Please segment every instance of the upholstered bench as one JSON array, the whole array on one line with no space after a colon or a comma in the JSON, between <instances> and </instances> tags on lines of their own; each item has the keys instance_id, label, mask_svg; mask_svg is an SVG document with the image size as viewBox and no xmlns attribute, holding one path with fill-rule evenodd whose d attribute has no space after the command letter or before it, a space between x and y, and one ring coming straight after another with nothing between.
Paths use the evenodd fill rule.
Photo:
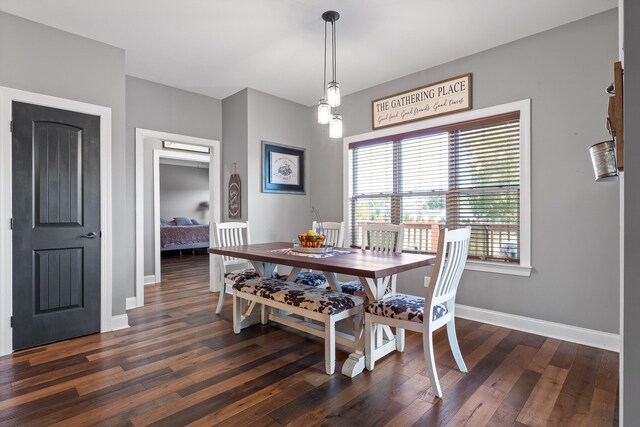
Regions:
<instances>
[{"instance_id":1,"label":"upholstered bench","mask_svg":"<svg viewBox=\"0 0 640 427\"><path fill-rule=\"evenodd\" d=\"M233 320L235 333L240 333L243 316L239 299L249 300L253 303L262 304L262 323L266 324L269 319L325 339L325 367L327 374L332 374L335 369L335 342L355 347L357 339L362 333L362 322L364 298L324 289L271 278L257 278L233 285ZM335 323L340 320L348 318L354 316L358 317L352 322L354 336L350 337L335 330ZM271 312L270 308L281 310L323 323L323 326L287 315Z\"/></svg>"}]
</instances>

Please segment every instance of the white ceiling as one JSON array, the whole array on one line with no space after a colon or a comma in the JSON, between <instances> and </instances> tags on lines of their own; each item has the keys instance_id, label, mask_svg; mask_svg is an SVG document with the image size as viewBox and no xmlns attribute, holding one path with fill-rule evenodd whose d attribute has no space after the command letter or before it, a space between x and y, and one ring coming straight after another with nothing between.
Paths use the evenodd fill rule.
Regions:
<instances>
[{"instance_id":1,"label":"white ceiling","mask_svg":"<svg viewBox=\"0 0 640 427\"><path fill-rule=\"evenodd\" d=\"M280 0L0 0L0 10L125 49L127 74L222 99L244 88L249 87L307 105L316 103L322 91L323 22L319 16L326 10L335 9L342 15L337 24L338 79L343 94L352 93L380 83L499 45L616 7L616 0Z\"/></svg>"}]
</instances>

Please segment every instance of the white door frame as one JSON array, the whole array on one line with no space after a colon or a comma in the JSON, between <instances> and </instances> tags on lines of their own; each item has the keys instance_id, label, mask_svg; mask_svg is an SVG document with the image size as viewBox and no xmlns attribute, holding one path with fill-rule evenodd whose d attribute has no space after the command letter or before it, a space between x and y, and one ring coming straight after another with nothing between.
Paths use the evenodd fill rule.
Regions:
<instances>
[{"instance_id":1,"label":"white door frame","mask_svg":"<svg viewBox=\"0 0 640 427\"><path fill-rule=\"evenodd\" d=\"M12 216L12 177L11 136L10 123L12 119L12 102L14 101L94 115L100 117L100 224L102 235L100 244L101 250L101 291L100 332L112 331L112 216L111 131L111 108L25 91L0 86L0 257L0 356L13 352L12 330L10 323L13 309L12 304L12 233L10 227L10 220Z\"/></svg>"},{"instance_id":2,"label":"white door frame","mask_svg":"<svg viewBox=\"0 0 640 427\"><path fill-rule=\"evenodd\" d=\"M135 174L136 188L135 195L136 217L135 221L136 231L135 235L136 247L135 285L136 293L136 307L144 306L144 201L144 143L150 139L156 139L210 147L209 161L210 165L209 176L210 202L210 222L219 222L221 214L221 146L220 141L170 133L145 129L136 128L136 163ZM210 290L217 291L218 283L214 280L218 265L214 261L213 255L210 255ZM214 226L210 225L210 236L212 236ZM159 275L159 266L155 265L154 269ZM159 223L154 232L159 234ZM154 205L158 198L154 196ZM159 242L159 236L154 239Z\"/></svg>"},{"instance_id":3,"label":"white door frame","mask_svg":"<svg viewBox=\"0 0 640 427\"><path fill-rule=\"evenodd\" d=\"M160 159L165 158L183 160L210 164L210 160L211 156L206 154L193 153L185 151L176 151L160 149L153 149L153 206L154 228L154 269L155 283L161 282L161 262L160 213ZM211 167L209 167L209 174L212 173ZM210 202L210 206L215 204Z\"/></svg>"}]
</instances>

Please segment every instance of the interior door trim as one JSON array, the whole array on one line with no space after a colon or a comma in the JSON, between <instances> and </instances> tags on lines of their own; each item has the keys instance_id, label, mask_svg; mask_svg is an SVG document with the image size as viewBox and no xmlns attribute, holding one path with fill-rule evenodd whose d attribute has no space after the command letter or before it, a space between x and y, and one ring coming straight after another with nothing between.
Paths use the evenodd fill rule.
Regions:
<instances>
[{"instance_id":1,"label":"interior door trim","mask_svg":"<svg viewBox=\"0 0 640 427\"><path fill-rule=\"evenodd\" d=\"M145 142L154 139L210 147L209 162L210 216L210 236L213 236L213 222L221 222L222 183L221 141L140 128L136 128L135 146L136 154L135 180L136 184L135 198L136 214L135 222L136 246L135 271L136 307L144 307L144 286L155 282L155 280L145 283L144 266L144 200L142 196L145 192L144 181L144 150ZM210 255L209 263L210 281L210 291L215 292L220 290L218 266L213 255ZM159 208L153 208L158 211L154 238L159 241ZM154 278L159 270L159 256L154 261ZM172 154L163 154L165 158ZM158 252L159 246L154 244Z\"/></svg>"},{"instance_id":2,"label":"interior door trim","mask_svg":"<svg viewBox=\"0 0 640 427\"><path fill-rule=\"evenodd\" d=\"M0 86L0 190L0 262L0 356L11 353L13 340L10 322L12 314L12 231L10 227L10 219L12 215L12 185L11 154L12 136L10 126L12 118L12 105L14 101L94 115L100 117L100 205L100 223L102 235L101 244L101 301L100 332L106 332L128 326L122 320L120 315L113 323L112 314L112 183L111 141L112 117L111 108Z\"/></svg>"}]
</instances>

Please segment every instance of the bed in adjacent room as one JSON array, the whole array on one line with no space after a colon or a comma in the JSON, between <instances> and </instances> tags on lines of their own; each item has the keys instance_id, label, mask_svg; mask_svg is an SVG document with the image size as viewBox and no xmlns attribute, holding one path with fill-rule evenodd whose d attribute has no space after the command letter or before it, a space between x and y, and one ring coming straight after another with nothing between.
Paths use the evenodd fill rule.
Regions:
<instances>
[{"instance_id":1,"label":"bed in adjacent room","mask_svg":"<svg viewBox=\"0 0 640 427\"><path fill-rule=\"evenodd\" d=\"M161 245L161 251L181 250L190 249L207 248L210 246L209 241L209 225L200 224L195 220L184 217L175 217L172 221L168 221L161 219L160 235Z\"/></svg>"}]
</instances>

